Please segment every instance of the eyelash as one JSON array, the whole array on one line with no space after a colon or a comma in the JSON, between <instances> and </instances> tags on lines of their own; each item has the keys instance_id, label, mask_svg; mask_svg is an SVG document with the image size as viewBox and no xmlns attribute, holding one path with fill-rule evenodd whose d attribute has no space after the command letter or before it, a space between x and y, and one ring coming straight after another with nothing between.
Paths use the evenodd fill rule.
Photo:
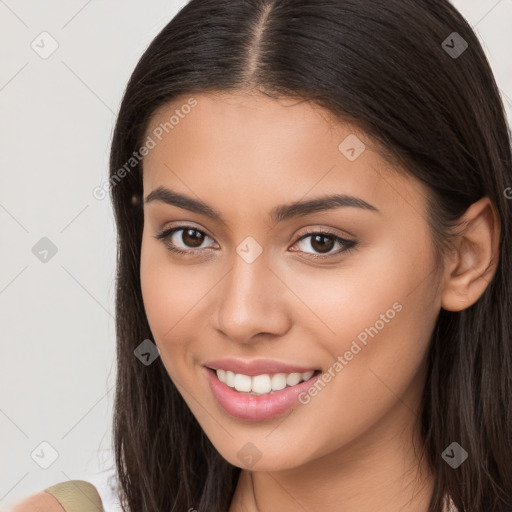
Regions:
<instances>
[{"instance_id":1,"label":"eyelash","mask_svg":"<svg viewBox=\"0 0 512 512\"><path fill-rule=\"evenodd\" d=\"M331 232L323 230L317 230L306 233L299 238L293 245L313 235L323 235L332 238L336 242L340 243L345 248L343 249L331 254L319 255L308 253L308 257L315 259L328 259L337 256L342 253L348 254L354 249L358 242L352 240L348 240L338 236ZM164 244L169 251L178 254L188 257L192 257L196 255L195 253L202 251L204 249L193 249L187 250L179 249L168 240L175 232L182 231L189 229L193 230L209 238L209 235L193 226L186 225L182 225L162 231L154 237L159 240L163 240ZM297 253L302 251L293 251Z\"/></svg>"}]
</instances>

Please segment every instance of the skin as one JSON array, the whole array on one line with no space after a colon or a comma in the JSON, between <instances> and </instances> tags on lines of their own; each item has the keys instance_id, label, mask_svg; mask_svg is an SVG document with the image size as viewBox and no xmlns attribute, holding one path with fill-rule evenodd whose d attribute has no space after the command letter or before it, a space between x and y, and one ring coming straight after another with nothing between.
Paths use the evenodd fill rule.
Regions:
<instances>
[{"instance_id":1,"label":"skin","mask_svg":"<svg viewBox=\"0 0 512 512\"><path fill-rule=\"evenodd\" d=\"M11 508L9 512L65 512L65 510L56 498L52 495L43 491L30 496L20 502L13 508Z\"/></svg>"},{"instance_id":2,"label":"skin","mask_svg":"<svg viewBox=\"0 0 512 512\"><path fill-rule=\"evenodd\" d=\"M304 101L271 99L261 93L196 94L197 105L145 156L143 176L144 197L161 185L204 202L223 214L227 227L203 215L158 201L145 203L140 274L145 311L165 368L214 446L227 461L243 469L229 512L313 511L392 512L403 510L426 512L433 489L433 475L420 459L422 449L419 434L420 400L426 377L425 364L429 340L441 307L453 311L465 309L478 300L494 274L499 235L496 215L487 197L472 205L465 215L466 229L439 267L435 266L434 247L426 216L426 188L417 180L390 166L365 134L331 116L328 111ZM211 393L201 365L210 360L226 357L252 359L269 358L327 371L364 329L370 327L397 302L403 307L307 405L299 404L280 417L256 423L233 418L224 412ZM354 195L375 206L378 212L348 207L314 213L275 224L267 216L272 207L336 192ZM182 250L196 251L194 256L174 255L156 235L165 229L186 224L206 234L198 248L178 230L171 239ZM322 246L300 236L322 229L359 243L348 253L331 237L325 250L331 257L316 261L312 255L322 255ZM337 147L351 133L364 142L367 148L354 162L346 158ZM236 247L249 235L264 248L260 256L249 264L237 254ZM151 120L147 135L189 99L184 97L159 109ZM256 446L262 457L251 466L236 454L249 442Z\"/></svg>"}]
</instances>

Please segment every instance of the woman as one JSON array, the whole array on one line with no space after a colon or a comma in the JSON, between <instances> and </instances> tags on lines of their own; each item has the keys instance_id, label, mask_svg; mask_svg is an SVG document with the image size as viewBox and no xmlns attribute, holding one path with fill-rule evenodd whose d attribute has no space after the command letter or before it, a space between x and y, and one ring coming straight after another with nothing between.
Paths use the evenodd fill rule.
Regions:
<instances>
[{"instance_id":1,"label":"woman","mask_svg":"<svg viewBox=\"0 0 512 512\"><path fill-rule=\"evenodd\" d=\"M512 510L511 202L512 166L509 134L498 90L480 43L464 19L447 1L378 0L191 0L158 35L141 58L127 86L114 133L109 184L118 228L117 320L118 370L113 431L121 501L129 511L336 511L499 512Z\"/></svg>"}]
</instances>

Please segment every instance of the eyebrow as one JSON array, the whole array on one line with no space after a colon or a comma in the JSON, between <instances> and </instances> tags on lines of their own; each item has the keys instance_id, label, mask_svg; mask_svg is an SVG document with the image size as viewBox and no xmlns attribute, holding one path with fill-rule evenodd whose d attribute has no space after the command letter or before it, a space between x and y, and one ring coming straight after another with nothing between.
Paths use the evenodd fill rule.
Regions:
<instances>
[{"instance_id":1,"label":"eyebrow","mask_svg":"<svg viewBox=\"0 0 512 512\"><path fill-rule=\"evenodd\" d=\"M327 211L337 209L343 207L352 207L370 211L379 212L378 208L357 197L343 194L335 194L322 196L315 198L278 206L271 210L269 215L271 220L276 223L282 222L296 217L305 216L314 213ZM145 204L157 201L191 211L205 216L217 221L224 225L228 225L220 213L210 206L202 201L176 192L164 187L160 186L148 194L144 201Z\"/></svg>"}]
</instances>

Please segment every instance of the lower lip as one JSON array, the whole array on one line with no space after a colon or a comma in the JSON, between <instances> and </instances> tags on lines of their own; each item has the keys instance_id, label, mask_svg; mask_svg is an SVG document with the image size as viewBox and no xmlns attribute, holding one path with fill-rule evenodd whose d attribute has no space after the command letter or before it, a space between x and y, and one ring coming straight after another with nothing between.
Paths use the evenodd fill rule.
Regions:
<instances>
[{"instance_id":1,"label":"lower lip","mask_svg":"<svg viewBox=\"0 0 512 512\"><path fill-rule=\"evenodd\" d=\"M298 397L299 394L306 391L320 376L321 372L315 374L309 379L294 386L290 386L278 391L273 391L272 394L259 395L252 395L235 390L219 380L214 370L203 367L206 371L209 384L213 394L221 406L226 412L234 417L245 420L254 421L259 421L273 418L278 416L286 411L299 402Z\"/></svg>"}]
</instances>

